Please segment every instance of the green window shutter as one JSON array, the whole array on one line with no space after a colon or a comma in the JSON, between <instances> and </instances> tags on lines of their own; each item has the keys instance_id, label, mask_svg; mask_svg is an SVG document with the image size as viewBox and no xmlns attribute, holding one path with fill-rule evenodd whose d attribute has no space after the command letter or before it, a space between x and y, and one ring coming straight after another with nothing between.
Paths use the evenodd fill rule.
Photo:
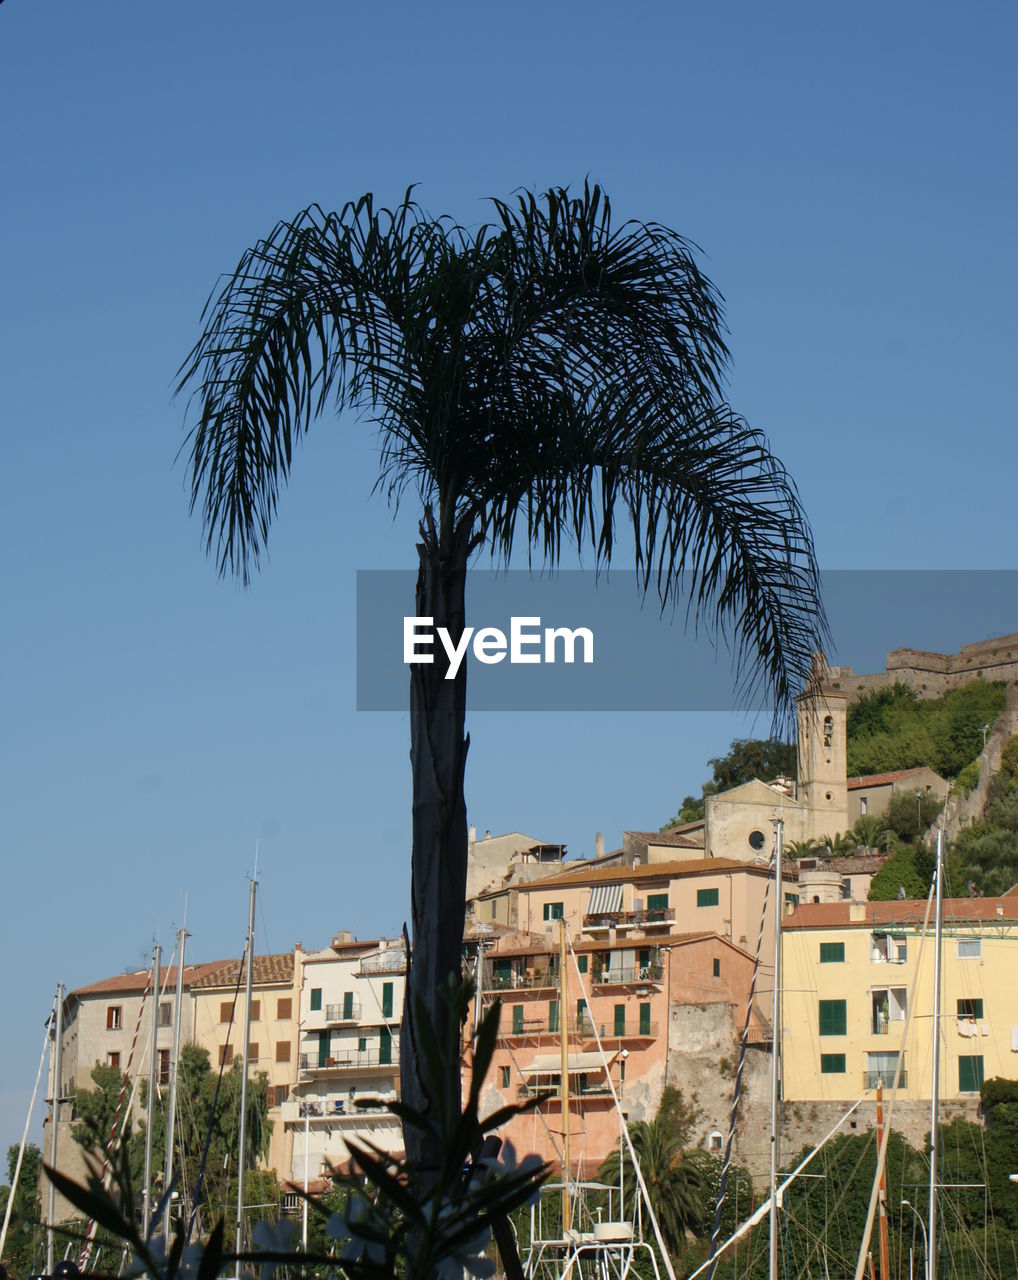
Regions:
<instances>
[{"instance_id":1,"label":"green window shutter","mask_svg":"<svg viewBox=\"0 0 1018 1280\"><path fill-rule=\"evenodd\" d=\"M640 949L638 955L638 966L640 969L649 968L651 963L651 953L649 948L647 949Z\"/></svg>"},{"instance_id":2,"label":"green window shutter","mask_svg":"<svg viewBox=\"0 0 1018 1280\"><path fill-rule=\"evenodd\" d=\"M720 958L713 958L713 976L716 978L720 978L721 974Z\"/></svg>"},{"instance_id":3,"label":"green window shutter","mask_svg":"<svg viewBox=\"0 0 1018 1280\"><path fill-rule=\"evenodd\" d=\"M559 1009L557 1000L553 1000L549 1002L549 1011L548 1030L553 1033L559 1031Z\"/></svg>"},{"instance_id":4,"label":"green window shutter","mask_svg":"<svg viewBox=\"0 0 1018 1280\"><path fill-rule=\"evenodd\" d=\"M382 1008L383 1016L387 1018L392 1017L393 1013L393 982L387 982L383 984L382 997Z\"/></svg>"},{"instance_id":5,"label":"green window shutter","mask_svg":"<svg viewBox=\"0 0 1018 1280\"><path fill-rule=\"evenodd\" d=\"M821 1073L826 1074L844 1074L846 1071L846 1054L821 1054Z\"/></svg>"},{"instance_id":6,"label":"green window shutter","mask_svg":"<svg viewBox=\"0 0 1018 1280\"><path fill-rule=\"evenodd\" d=\"M697 907L709 907L719 905L719 890L716 888L697 889Z\"/></svg>"},{"instance_id":7,"label":"green window shutter","mask_svg":"<svg viewBox=\"0 0 1018 1280\"><path fill-rule=\"evenodd\" d=\"M964 1056L959 1056L959 1092L968 1093L978 1092L984 1081L984 1060L982 1055Z\"/></svg>"},{"instance_id":8,"label":"green window shutter","mask_svg":"<svg viewBox=\"0 0 1018 1280\"><path fill-rule=\"evenodd\" d=\"M545 903L543 907L543 917L544 921L548 921L552 918L551 915L551 903Z\"/></svg>"},{"instance_id":9,"label":"green window shutter","mask_svg":"<svg viewBox=\"0 0 1018 1280\"><path fill-rule=\"evenodd\" d=\"M318 1067L324 1067L329 1056L330 1040L330 1032L326 1030L318 1031Z\"/></svg>"},{"instance_id":10,"label":"green window shutter","mask_svg":"<svg viewBox=\"0 0 1018 1280\"><path fill-rule=\"evenodd\" d=\"M510 1086L510 1068L504 1065L501 1069L501 1086L503 1090L507 1090Z\"/></svg>"},{"instance_id":11,"label":"green window shutter","mask_svg":"<svg viewBox=\"0 0 1018 1280\"><path fill-rule=\"evenodd\" d=\"M669 903L669 896L667 892L664 893L649 894L647 900L647 911L654 911L667 910Z\"/></svg>"},{"instance_id":12,"label":"green window shutter","mask_svg":"<svg viewBox=\"0 0 1018 1280\"><path fill-rule=\"evenodd\" d=\"M522 1034L524 1029L524 1008L522 1004L517 1004L512 1007L512 1018L513 1034L518 1035Z\"/></svg>"},{"instance_id":13,"label":"green window shutter","mask_svg":"<svg viewBox=\"0 0 1018 1280\"><path fill-rule=\"evenodd\" d=\"M322 988L312 988L310 992L310 1011L320 1011L322 1007Z\"/></svg>"},{"instance_id":14,"label":"green window shutter","mask_svg":"<svg viewBox=\"0 0 1018 1280\"><path fill-rule=\"evenodd\" d=\"M845 1000L819 1000L819 1032L820 1036L829 1035L845 1035L847 1031L847 1012Z\"/></svg>"},{"instance_id":15,"label":"green window shutter","mask_svg":"<svg viewBox=\"0 0 1018 1280\"><path fill-rule=\"evenodd\" d=\"M380 1065L390 1065L392 1062L392 1035L388 1028L382 1028L380 1032L379 1045L379 1061Z\"/></svg>"},{"instance_id":16,"label":"green window shutter","mask_svg":"<svg viewBox=\"0 0 1018 1280\"><path fill-rule=\"evenodd\" d=\"M366 1037L358 1037L358 1053L362 1053L366 1052L367 1048L367 1041Z\"/></svg>"},{"instance_id":17,"label":"green window shutter","mask_svg":"<svg viewBox=\"0 0 1018 1280\"><path fill-rule=\"evenodd\" d=\"M639 1006L639 1028L641 1036L649 1036L651 1033L651 1007L650 1003L641 1003Z\"/></svg>"},{"instance_id":18,"label":"green window shutter","mask_svg":"<svg viewBox=\"0 0 1018 1280\"><path fill-rule=\"evenodd\" d=\"M820 952L819 958L821 963L829 963L844 962L845 958L845 946L844 942L821 942L819 950Z\"/></svg>"},{"instance_id":19,"label":"green window shutter","mask_svg":"<svg viewBox=\"0 0 1018 1280\"><path fill-rule=\"evenodd\" d=\"M552 919L556 920L564 918L564 903L560 902L552 903Z\"/></svg>"},{"instance_id":20,"label":"green window shutter","mask_svg":"<svg viewBox=\"0 0 1018 1280\"><path fill-rule=\"evenodd\" d=\"M625 1004L614 1005L614 1035L620 1037L625 1036Z\"/></svg>"},{"instance_id":21,"label":"green window shutter","mask_svg":"<svg viewBox=\"0 0 1018 1280\"><path fill-rule=\"evenodd\" d=\"M346 1021L353 1018L353 992L345 992L343 999L343 1016Z\"/></svg>"},{"instance_id":22,"label":"green window shutter","mask_svg":"<svg viewBox=\"0 0 1018 1280\"><path fill-rule=\"evenodd\" d=\"M586 954L582 954L577 957L578 963L578 969L581 974L586 974L588 971L588 957Z\"/></svg>"}]
</instances>

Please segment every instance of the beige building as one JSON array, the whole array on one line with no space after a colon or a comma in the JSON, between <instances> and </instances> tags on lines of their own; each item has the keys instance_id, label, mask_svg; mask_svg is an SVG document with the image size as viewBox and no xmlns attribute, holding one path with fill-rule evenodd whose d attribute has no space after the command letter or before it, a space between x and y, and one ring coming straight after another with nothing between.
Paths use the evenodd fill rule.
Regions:
<instances>
[{"instance_id":1,"label":"beige building","mask_svg":"<svg viewBox=\"0 0 1018 1280\"><path fill-rule=\"evenodd\" d=\"M873 1091L880 1080L889 1090L899 1063L903 1072L897 1096L906 1103L929 1100L933 1053L933 924L923 939L924 901L802 904L785 919L782 934L783 978L782 1026L786 1040L782 1071L782 1093L786 1102L848 1102ZM1018 992L1012 979L1018 960L1018 895L1013 891L998 899L948 899L944 905L943 979L941 1029L941 1099L974 1109L983 1079L1018 1074Z\"/></svg>"},{"instance_id":2,"label":"beige building","mask_svg":"<svg viewBox=\"0 0 1018 1280\"><path fill-rule=\"evenodd\" d=\"M882 816L886 811L892 798L897 795L922 796L932 796L941 801L946 800L949 790L949 783L933 770L926 767L918 767L872 775L866 775L849 778L847 782L848 810L849 826L863 815Z\"/></svg>"},{"instance_id":3,"label":"beige building","mask_svg":"<svg viewBox=\"0 0 1018 1280\"><path fill-rule=\"evenodd\" d=\"M252 975L252 1003L249 1039L249 1069L252 1077L265 1073L268 1086L268 1118L272 1124L268 1166L282 1172L289 1167L291 1141L282 1123L282 1106L296 1080L297 1011L301 978L294 953L254 956ZM185 1038L208 1050L213 1071L222 1065L228 1068L243 1055L246 986L240 959L210 967L191 986L191 1027Z\"/></svg>"}]
</instances>

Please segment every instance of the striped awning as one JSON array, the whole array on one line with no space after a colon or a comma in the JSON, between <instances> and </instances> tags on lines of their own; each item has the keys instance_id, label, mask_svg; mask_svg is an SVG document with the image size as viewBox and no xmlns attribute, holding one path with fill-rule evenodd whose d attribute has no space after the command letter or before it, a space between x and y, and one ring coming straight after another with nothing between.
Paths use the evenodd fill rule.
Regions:
<instances>
[{"instance_id":1,"label":"striped awning","mask_svg":"<svg viewBox=\"0 0 1018 1280\"><path fill-rule=\"evenodd\" d=\"M616 913L621 911L624 885L620 884L608 884L592 887L587 913L591 916L595 916Z\"/></svg>"},{"instance_id":2,"label":"striped awning","mask_svg":"<svg viewBox=\"0 0 1018 1280\"><path fill-rule=\"evenodd\" d=\"M532 1063L522 1069L522 1074L527 1077L561 1074L561 1054L550 1054L548 1055L538 1055ZM568 1057L568 1073L585 1073L603 1069L603 1062L600 1054L595 1051L570 1053Z\"/></svg>"}]
</instances>

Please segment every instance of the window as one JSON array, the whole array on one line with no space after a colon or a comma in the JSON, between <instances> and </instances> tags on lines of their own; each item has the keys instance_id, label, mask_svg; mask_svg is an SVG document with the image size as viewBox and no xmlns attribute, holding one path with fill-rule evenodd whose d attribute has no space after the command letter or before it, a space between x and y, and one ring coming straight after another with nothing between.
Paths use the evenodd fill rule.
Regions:
<instances>
[{"instance_id":1,"label":"window","mask_svg":"<svg viewBox=\"0 0 1018 1280\"><path fill-rule=\"evenodd\" d=\"M393 1016L393 982L384 982L382 990L382 1009L383 1017L390 1018Z\"/></svg>"},{"instance_id":2,"label":"window","mask_svg":"<svg viewBox=\"0 0 1018 1280\"><path fill-rule=\"evenodd\" d=\"M233 1060L233 1046L229 1044L220 1047L219 1052L219 1066L230 1066Z\"/></svg>"},{"instance_id":3,"label":"window","mask_svg":"<svg viewBox=\"0 0 1018 1280\"><path fill-rule=\"evenodd\" d=\"M904 1069L904 1060L901 1064L902 1070L898 1075L899 1056L898 1052L875 1052L867 1054L867 1067L864 1084L867 1089L875 1089L879 1083L886 1087L894 1087L897 1075L897 1083L903 1087L906 1083L906 1075Z\"/></svg>"},{"instance_id":4,"label":"window","mask_svg":"<svg viewBox=\"0 0 1018 1280\"><path fill-rule=\"evenodd\" d=\"M651 952L649 948L646 949L640 949L638 953L638 966L641 971L649 970L651 963Z\"/></svg>"},{"instance_id":5,"label":"window","mask_svg":"<svg viewBox=\"0 0 1018 1280\"><path fill-rule=\"evenodd\" d=\"M959 1056L959 1092L966 1093L974 1093L979 1091L984 1081L984 1060L982 1055L963 1056Z\"/></svg>"},{"instance_id":6,"label":"window","mask_svg":"<svg viewBox=\"0 0 1018 1280\"><path fill-rule=\"evenodd\" d=\"M501 1069L501 1086L504 1091L510 1088L510 1068L504 1065Z\"/></svg>"},{"instance_id":7,"label":"window","mask_svg":"<svg viewBox=\"0 0 1018 1280\"><path fill-rule=\"evenodd\" d=\"M625 1035L625 1004L614 1005L614 1035L620 1037Z\"/></svg>"},{"instance_id":8,"label":"window","mask_svg":"<svg viewBox=\"0 0 1018 1280\"><path fill-rule=\"evenodd\" d=\"M344 1020L351 1020L353 1017L353 992L345 992L343 996L343 1011L342 1015Z\"/></svg>"},{"instance_id":9,"label":"window","mask_svg":"<svg viewBox=\"0 0 1018 1280\"><path fill-rule=\"evenodd\" d=\"M697 908L715 906L719 905L719 892L718 888L697 889Z\"/></svg>"},{"instance_id":10,"label":"window","mask_svg":"<svg viewBox=\"0 0 1018 1280\"><path fill-rule=\"evenodd\" d=\"M497 901L493 899L490 904L490 919L495 920L497 915Z\"/></svg>"},{"instance_id":11,"label":"window","mask_svg":"<svg viewBox=\"0 0 1018 1280\"><path fill-rule=\"evenodd\" d=\"M907 1014L907 988L903 987L874 988L871 993L871 1029L874 1034L887 1034L890 1023L904 1021Z\"/></svg>"},{"instance_id":12,"label":"window","mask_svg":"<svg viewBox=\"0 0 1018 1280\"><path fill-rule=\"evenodd\" d=\"M524 1006L521 1004L512 1005L512 1027L514 1036L523 1034L524 1028Z\"/></svg>"},{"instance_id":13,"label":"window","mask_svg":"<svg viewBox=\"0 0 1018 1280\"><path fill-rule=\"evenodd\" d=\"M544 921L556 920L564 918L564 902L549 902L544 904L543 909L543 917Z\"/></svg>"},{"instance_id":14,"label":"window","mask_svg":"<svg viewBox=\"0 0 1018 1280\"><path fill-rule=\"evenodd\" d=\"M648 1037L651 1033L651 1006L649 1002L639 1004L639 1035Z\"/></svg>"},{"instance_id":15,"label":"window","mask_svg":"<svg viewBox=\"0 0 1018 1280\"><path fill-rule=\"evenodd\" d=\"M784 897L784 902L786 907L796 907L799 903L799 895L792 892L785 892Z\"/></svg>"},{"instance_id":16,"label":"window","mask_svg":"<svg viewBox=\"0 0 1018 1280\"><path fill-rule=\"evenodd\" d=\"M167 1001L160 1003L158 1022L159 1027L172 1027L172 1004Z\"/></svg>"},{"instance_id":17,"label":"window","mask_svg":"<svg viewBox=\"0 0 1018 1280\"><path fill-rule=\"evenodd\" d=\"M322 1006L322 988L312 988L310 992L310 1009L312 1012L321 1010Z\"/></svg>"},{"instance_id":18,"label":"window","mask_svg":"<svg viewBox=\"0 0 1018 1280\"><path fill-rule=\"evenodd\" d=\"M292 997L286 997L277 999L277 1020L288 1020L292 1018Z\"/></svg>"},{"instance_id":19,"label":"window","mask_svg":"<svg viewBox=\"0 0 1018 1280\"><path fill-rule=\"evenodd\" d=\"M557 1000L551 1000L549 1004L548 1030L553 1033L559 1031L559 1013Z\"/></svg>"},{"instance_id":20,"label":"window","mask_svg":"<svg viewBox=\"0 0 1018 1280\"><path fill-rule=\"evenodd\" d=\"M588 957L586 954L578 955L578 969L581 974L586 974L588 971Z\"/></svg>"},{"instance_id":21,"label":"window","mask_svg":"<svg viewBox=\"0 0 1018 1280\"><path fill-rule=\"evenodd\" d=\"M292 1042L289 1040L277 1041L275 1047L275 1061L278 1063L288 1063L291 1059Z\"/></svg>"},{"instance_id":22,"label":"window","mask_svg":"<svg viewBox=\"0 0 1018 1280\"><path fill-rule=\"evenodd\" d=\"M667 911L669 904L669 894L666 892L664 893L649 894L647 900L647 910L651 912L658 911Z\"/></svg>"},{"instance_id":23,"label":"window","mask_svg":"<svg viewBox=\"0 0 1018 1280\"><path fill-rule=\"evenodd\" d=\"M168 1085L170 1081L170 1049L160 1049L158 1052L158 1083L163 1086Z\"/></svg>"},{"instance_id":24,"label":"window","mask_svg":"<svg viewBox=\"0 0 1018 1280\"><path fill-rule=\"evenodd\" d=\"M114 1068L120 1068L120 1058L121 1056L119 1051L115 1051L113 1052L108 1052L106 1056L106 1066Z\"/></svg>"},{"instance_id":25,"label":"window","mask_svg":"<svg viewBox=\"0 0 1018 1280\"><path fill-rule=\"evenodd\" d=\"M330 1032L327 1030L320 1030L317 1035L318 1042L317 1061L319 1067L327 1066L330 1055Z\"/></svg>"},{"instance_id":26,"label":"window","mask_svg":"<svg viewBox=\"0 0 1018 1280\"><path fill-rule=\"evenodd\" d=\"M846 1071L846 1054L821 1054L820 1062L822 1074L844 1074Z\"/></svg>"},{"instance_id":27,"label":"window","mask_svg":"<svg viewBox=\"0 0 1018 1280\"><path fill-rule=\"evenodd\" d=\"M715 1130L710 1133L708 1139L708 1150L714 1153L720 1153L723 1148L723 1134L719 1131Z\"/></svg>"},{"instance_id":28,"label":"window","mask_svg":"<svg viewBox=\"0 0 1018 1280\"><path fill-rule=\"evenodd\" d=\"M121 1006L107 1006L106 1025L107 1029L116 1030L120 1030L122 1026L122 1010Z\"/></svg>"},{"instance_id":29,"label":"window","mask_svg":"<svg viewBox=\"0 0 1018 1280\"><path fill-rule=\"evenodd\" d=\"M277 1086L270 1086L268 1090L268 1104L270 1107L282 1105L287 1099L289 1088L286 1084Z\"/></svg>"},{"instance_id":30,"label":"window","mask_svg":"<svg viewBox=\"0 0 1018 1280\"><path fill-rule=\"evenodd\" d=\"M981 938L959 938L957 941L957 955L959 959L964 958L981 958Z\"/></svg>"},{"instance_id":31,"label":"window","mask_svg":"<svg viewBox=\"0 0 1018 1280\"><path fill-rule=\"evenodd\" d=\"M821 942L819 948L819 957L820 963L843 963L845 960L845 946L844 942Z\"/></svg>"},{"instance_id":32,"label":"window","mask_svg":"<svg viewBox=\"0 0 1018 1280\"><path fill-rule=\"evenodd\" d=\"M232 1021L233 1005L233 1001L225 1001L220 1004L219 1022L226 1025Z\"/></svg>"},{"instance_id":33,"label":"window","mask_svg":"<svg viewBox=\"0 0 1018 1280\"><path fill-rule=\"evenodd\" d=\"M957 1016L959 1020L982 1020L984 1015L982 998L957 999Z\"/></svg>"},{"instance_id":34,"label":"window","mask_svg":"<svg viewBox=\"0 0 1018 1280\"><path fill-rule=\"evenodd\" d=\"M358 1037L358 1053L365 1053L367 1049L367 1041L366 1037Z\"/></svg>"},{"instance_id":35,"label":"window","mask_svg":"<svg viewBox=\"0 0 1018 1280\"><path fill-rule=\"evenodd\" d=\"M860 798L860 814L864 816L868 811L868 799L865 795Z\"/></svg>"},{"instance_id":36,"label":"window","mask_svg":"<svg viewBox=\"0 0 1018 1280\"><path fill-rule=\"evenodd\" d=\"M764 833L759 830L752 830L748 838L748 843L753 851L759 853L764 849L766 841Z\"/></svg>"},{"instance_id":37,"label":"window","mask_svg":"<svg viewBox=\"0 0 1018 1280\"><path fill-rule=\"evenodd\" d=\"M259 1046L257 1043L249 1042L248 1047L248 1062L257 1062L259 1058Z\"/></svg>"},{"instance_id":38,"label":"window","mask_svg":"<svg viewBox=\"0 0 1018 1280\"><path fill-rule=\"evenodd\" d=\"M392 1036L388 1028L382 1028L380 1032L379 1045L379 1061L380 1065L390 1065L392 1062Z\"/></svg>"},{"instance_id":39,"label":"window","mask_svg":"<svg viewBox=\"0 0 1018 1280\"><path fill-rule=\"evenodd\" d=\"M260 1000L252 1000L251 1007L251 1021L260 1021Z\"/></svg>"},{"instance_id":40,"label":"window","mask_svg":"<svg viewBox=\"0 0 1018 1280\"><path fill-rule=\"evenodd\" d=\"M907 940L903 937L896 937L892 935L876 934L871 937L871 963L905 963L907 959Z\"/></svg>"},{"instance_id":41,"label":"window","mask_svg":"<svg viewBox=\"0 0 1018 1280\"><path fill-rule=\"evenodd\" d=\"M819 1035L845 1035L847 1026L846 1000L819 1000Z\"/></svg>"},{"instance_id":42,"label":"window","mask_svg":"<svg viewBox=\"0 0 1018 1280\"><path fill-rule=\"evenodd\" d=\"M712 963L713 971L713 978L720 978L721 974L721 966L719 958L714 958Z\"/></svg>"}]
</instances>

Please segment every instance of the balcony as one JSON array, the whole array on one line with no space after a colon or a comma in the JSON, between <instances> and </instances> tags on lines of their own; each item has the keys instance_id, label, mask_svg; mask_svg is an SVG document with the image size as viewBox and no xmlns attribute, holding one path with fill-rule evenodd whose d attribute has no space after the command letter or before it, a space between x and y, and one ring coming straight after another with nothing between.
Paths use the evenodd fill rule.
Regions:
<instances>
[{"instance_id":1,"label":"balcony","mask_svg":"<svg viewBox=\"0 0 1018 1280\"><path fill-rule=\"evenodd\" d=\"M401 947L392 947L362 958L359 965L358 976L368 976L388 974L405 974L407 969L407 960L406 953Z\"/></svg>"},{"instance_id":2,"label":"balcony","mask_svg":"<svg viewBox=\"0 0 1018 1280\"><path fill-rule=\"evenodd\" d=\"M642 1023L637 1019L627 1019L623 1025L612 1021L597 1023L597 1033L602 1041L609 1040L642 1038L653 1039L658 1036L660 1025L656 1022ZM590 1017L581 1017L577 1019L570 1019L569 1034L579 1039L594 1039L594 1023Z\"/></svg>"},{"instance_id":3,"label":"balcony","mask_svg":"<svg viewBox=\"0 0 1018 1280\"><path fill-rule=\"evenodd\" d=\"M675 918L675 909L671 907L630 911L616 911L583 916L583 927L585 931L602 931L614 928L650 928L669 927Z\"/></svg>"},{"instance_id":4,"label":"balcony","mask_svg":"<svg viewBox=\"0 0 1018 1280\"><path fill-rule=\"evenodd\" d=\"M359 1022L361 1015L361 1001L356 998L351 1001L346 1001L339 1003L327 1004L324 1009L325 1023Z\"/></svg>"},{"instance_id":5,"label":"balcony","mask_svg":"<svg viewBox=\"0 0 1018 1280\"><path fill-rule=\"evenodd\" d=\"M366 1069L385 1069L389 1071L399 1071L399 1041L393 1041L390 1054L382 1054L378 1049L352 1053L345 1055L333 1055L322 1060L315 1054L301 1053L299 1059L299 1069L302 1074L313 1076L341 1072L354 1072Z\"/></svg>"},{"instance_id":6,"label":"balcony","mask_svg":"<svg viewBox=\"0 0 1018 1280\"><path fill-rule=\"evenodd\" d=\"M483 975L482 993L484 997L492 998L502 992L517 990L551 989L558 986L559 981L557 972L546 970L506 974L502 973L496 974L486 969ZM467 971L467 976L474 978L473 969Z\"/></svg>"},{"instance_id":7,"label":"balcony","mask_svg":"<svg viewBox=\"0 0 1018 1280\"><path fill-rule=\"evenodd\" d=\"M611 1098L611 1090L607 1081L603 1077L598 1081L581 1085L576 1083L570 1086L570 1097L574 1099L600 1097ZM542 1097L554 1101L559 1099L559 1084L546 1085L521 1083L517 1088L517 1096L519 1100L523 1100L535 1097Z\"/></svg>"},{"instance_id":8,"label":"balcony","mask_svg":"<svg viewBox=\"0 0 1018 1280\"><path fill-rule=\"evenodd\" d=\"M293 1099L282 1104L281 1117L284 1123L298 1128L306 1122L313 1127L320 1125L354 1125L363 1118L392 1117L394 1123L399 1123L390 1110L385 1099L378 1095L368 1095L362 1104L355 1099L337 1096L303 1101ZM397 1096L393 1090L392 1101Z\"/></svg>"},{"instance_id":9,"label":"balcony","mask_svg":"<svg viewBox=\"0 0 1018 1280\"><path fill-rule=\"evenodd\" d=\"M643 982L659 982L663 975L663 967L658 961L649 965L638 967L605 969L600 972L594 972L592 976L592 983L597 986L637 984Z\"/></svg>"}]
</instances>

